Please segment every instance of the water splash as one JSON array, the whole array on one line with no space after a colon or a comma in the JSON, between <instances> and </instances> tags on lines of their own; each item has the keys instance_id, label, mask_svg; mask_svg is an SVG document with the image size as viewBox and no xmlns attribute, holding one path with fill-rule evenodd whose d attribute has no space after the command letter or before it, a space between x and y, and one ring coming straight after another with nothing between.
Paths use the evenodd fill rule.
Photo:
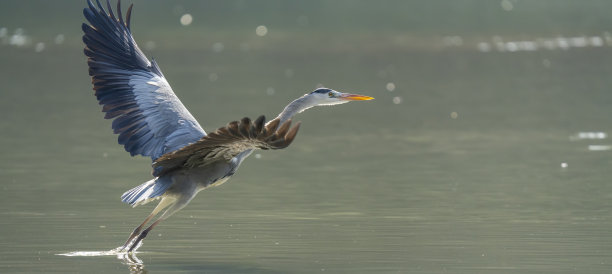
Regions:
<instances>
[{"instance_id":1,"label":"water splash","mask_svg":"<svg viewBox=\"0 0 612 274\"><path fill-rule=\"evenodd\" d=\"M59 254L55 254L59 256L76 257L85 257L106 256L119 256L123 254L127 254L127 252L119 252L115 250L110 250L106 251L76 251L65 253Z\"/></svg>"},{"instance_id":2,"label":"water splash","mask_svg":"<svg viewBox=\"0 0 612 274\"><path fill-rule=\"evenodd\" d=\"M130 273L146 273L144 263L141 259L137 257L136 252L118 251L122 248L116 248L116 249L105 251L77 251L60 254L55 254L59 256L74 257L89 257L110 256L114 256L121 261L121 263L128 266Z\"/></svg>"},{"instance_id":3,"label":"water splash","mask_svg":"<svg viewBox=\"0 0 612 274\"><path fill-rule=\"evenodd\" d=\"M104 251L76 251L65 253L59 254L55 254L59 256L76 257L84 257L107 256L117 256L117 258L121 259L126 256L131 254L133 255L137 253L136 250L142 246L143 242L141 240L132 252L128 252L127 249L122 246L110 250Z\"/></svg>"}]
</instances>

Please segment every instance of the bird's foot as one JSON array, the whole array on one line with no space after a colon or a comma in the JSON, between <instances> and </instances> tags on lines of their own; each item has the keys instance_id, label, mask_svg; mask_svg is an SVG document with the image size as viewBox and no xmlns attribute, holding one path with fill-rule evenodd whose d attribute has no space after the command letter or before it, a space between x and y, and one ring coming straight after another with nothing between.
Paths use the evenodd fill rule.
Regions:
<instances>
[{"instance_id":1,"label":"bird's foot","mask_svg":"<svg viewBox=\"0 0 612 274\"><path fill-rule=\"evenodd\" d=\"M138 239L136 240L130 244L129 249L128 248L127 253L137 252L135 251L142 246L143 242L142 239ZM125 251L125 248L124 249Z\"/></svg>"},{"instance_id":2,"label":"bird's foot","mask_svg":"<svg viewBox=\"0 0 612 274\"><path fill-rule=\"evenodd\" d=\"M111 250L112 251L116 253L131 253L136 251L142 244L142 240L138 241L136 240L138 239L135 239L127 243L122 246L120 246Z\"/></svg>"},{"instance_id":3,"label":"bird's foot","mask_svg":"<svg viewBox=\"0 0 612 274\"><path fill-rule=\"evenodd\" d=\"M136 254L132 253L122 253L117 255L117 258L122 260L124 264L137 267L142 267L144 266L143 261L136 256ZM134 273L136 272L132 272L130 273ZM137 272L135 273L139 273L141 272Z\"/></svg>"}]
</instances>

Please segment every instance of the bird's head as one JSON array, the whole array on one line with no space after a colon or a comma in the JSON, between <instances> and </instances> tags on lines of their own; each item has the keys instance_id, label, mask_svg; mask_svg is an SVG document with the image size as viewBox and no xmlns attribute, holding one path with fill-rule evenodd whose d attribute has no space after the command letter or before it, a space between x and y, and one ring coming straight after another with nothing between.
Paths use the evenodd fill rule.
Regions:
<instances>
[{"instance_id":1,"label":"bird's head","mask_svg":"<svg viewBox=\"0 0 612 274\"><path fill-rule=\"evenodd\" d=\"M317 106L324 106L342 104L351 101L361 101L374 99L373 97L339 92L328 88L319 88L296 99L286 106L284 110L277 117L281 122L281 123L293 117L295 114L300 113L310 108Z\"/></svg>"},{"instance_id":2,"label":"bird's head","mask_svg":"<svg viewBox=\"0 0 612 274\"><path fill-rule=\"evenodd\" d=\"M312 103L316 106L333 105L346 103L352 101L357 101L370 100L374 99L373 97L361 95L345 93L340 92L327 88L319 88L306 95L306 97L311 97Z\"/></svg>"}]
</instances>

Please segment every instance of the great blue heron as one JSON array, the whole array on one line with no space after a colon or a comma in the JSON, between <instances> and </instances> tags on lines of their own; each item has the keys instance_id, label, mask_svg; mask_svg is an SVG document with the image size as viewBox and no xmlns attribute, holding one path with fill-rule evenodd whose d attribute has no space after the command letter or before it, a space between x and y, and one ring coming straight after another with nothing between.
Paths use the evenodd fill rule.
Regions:
<instances>
[{"instance_id":1,"label":"great blue heron","mask_svg":"<svg viewBox=\"0 0 612 274\"><path fill-rule=\"evenodd\" d=\"M250 155L254 149L281 149L286 147L294 140L299 128L299 123L291 128L291 118L296 114L315 106L340 104L355 100L372 100L369 96L344 93L325 88L319 88L296 99L287 105L277 117L266 123L263 115L253 121L248 118L232 122L207 135L198 123L176 96L154 60L149 61L137 45L130 31L131 4L124 19L122 15L120 1L117 2L116 16L107 0L107 12L98 0L95 4L88 0L88 8L84 8L84 15L90 24L82 24L83 40L86 46L84 52L88 59L89 73L92 78L93 88L106 119L113 119L112 126L115 134L119 134L118 141L132 155L151 156L154 178L122 194L122 201L133 206L145 204L154 200L161 199L150 215L133 231L123 246L115 250L133 252L155 226L188 204L199 191L224 183L235 173L242 161ZM145 225L165 209L158 219L145 229Z\"/></svg>"}]
</instances>

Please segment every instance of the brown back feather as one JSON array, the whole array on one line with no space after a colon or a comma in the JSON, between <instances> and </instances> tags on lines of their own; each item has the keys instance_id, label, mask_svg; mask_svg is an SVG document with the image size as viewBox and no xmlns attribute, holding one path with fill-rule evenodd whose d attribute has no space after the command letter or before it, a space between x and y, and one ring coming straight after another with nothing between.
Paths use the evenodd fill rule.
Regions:
<instances>
[{"instance_id":1,"label":"brown back feather","mask_svg":"<svg viewBox=\"0 0 612 274\"><path fill-rule=\"evenodd\" d=\"M202 138L198 141L173 152L165 154L160 157L153 162L154 176L160 176L174 170L182 168L192 168L209 164L220 160L229 161L240 153L250 149L282 149L288 147L294 139L300 127L299 121L295 126L291 127L291 119L279 125L280 121L275 119L264 125L265 117L262 115L254 121L246 117L239 121L233 121Z\"/></svg>"}]
</instances>

